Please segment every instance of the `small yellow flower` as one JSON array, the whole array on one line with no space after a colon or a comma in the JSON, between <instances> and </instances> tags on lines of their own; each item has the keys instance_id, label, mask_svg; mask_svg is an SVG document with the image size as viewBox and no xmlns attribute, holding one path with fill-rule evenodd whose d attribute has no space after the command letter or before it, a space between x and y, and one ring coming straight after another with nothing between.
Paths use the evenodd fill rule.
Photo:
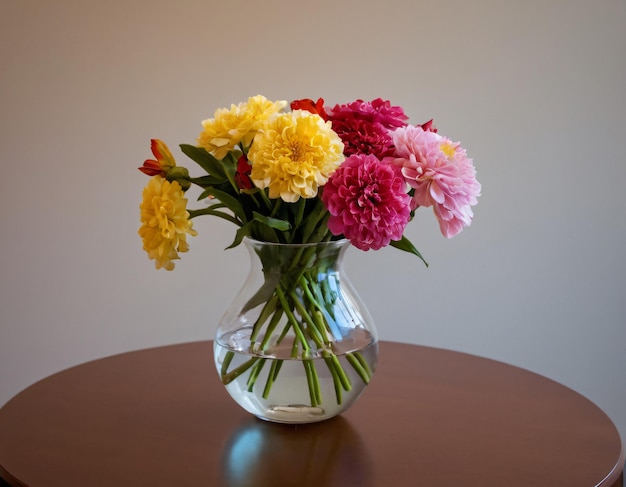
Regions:
<instances>
[{"instance_id":1,"label":"small yellow flower","mask_svg":"<svg viewBox=\"0 0 626 487\"><path fill-rule=\"evenodd\" d=\"M140 206L142 225L138 232L143 241L143 249L147 252L150 259L154 259L156 268L159 269L174 270L173 260L180 259L178 252L186 252L190 249L186 240L187 234L194 236L198 234L192 227L192 223L189 219L189 214L186 208L187 200L179 183L175 181L170 182L160 176L154 176L145 187L143 193L143 199Z\"/></svg>"},{"instance_id":2,"label":"small yellow flower","mask_svg":"<svg viewBox=\"0 0 626 487\"><path fill-rule=\"evenodd\" d=\"M215 110L214 118L202 121L203 129L197 141L199 145L214 155L217 159L221 160L240 143L246 147L249 146L257 132L268 118L277 113L287 106L287 101L271 102L261 95L249 98L247 102L236 105L231 105L230 109L222 108Z\"/></svg>"},{"instance_id":3,"label":"small yellow flower","mask_svg":"<svg viewBox=\"0 0 626 487\"><path fill-rule=\"evenodd\" d=\"M300 197L311 198L317 196L319 186L323 186L331 175L344 160L343 152L344 146L340 138L331 128L331 122L326 122L318 115L302 110L295 111L278 115L270 119L255 138L248 154L252 167L250 178L258 188L269 188L269 197L273 199L280 198L287 202L296 202Z\"/></svg>"}]
</instances>

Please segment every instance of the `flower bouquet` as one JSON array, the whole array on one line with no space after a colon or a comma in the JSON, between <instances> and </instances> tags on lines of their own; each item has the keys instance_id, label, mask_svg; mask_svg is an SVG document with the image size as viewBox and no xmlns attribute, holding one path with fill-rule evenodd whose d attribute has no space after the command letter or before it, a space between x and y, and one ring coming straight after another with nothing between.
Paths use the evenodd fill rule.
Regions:
<instances>
[{"instance_id":1,"label":"flower bouquet","mask_svg":"<svg viewBox=\"0 0 626 487\"><path fill-rule=\"evenodd\" d=\"M259 95L233 106L216 110L213 117L202 122L203 128L195 145L182 144L179 149L204 171L193 178L187 168L178 165L165 142L152 140L153 159L146 160L140 170L151 177L143 193L140 234L144 248L157 267L172 270L179 254L188 251L187 235L197 235L191 220L201 215L211 215L232 222L237 228L230 248L244 242L259 262L259 277L227 312L216 335L216 364L223 383L236 399L252 393L255 397L238 400L248 411L271 420L270 412L318 414L320 418L328 417L325 383L334 396L335 414L355 400L370 380L376 361L376 336L369 315L353 291L340 278L341 256L348 244L365 251L391 246L425 259L403 233L418 208L432 207L443 235L451 238L471 223L480 188L472 161L460 145L439 134L431 121L411 126L402 108L381 99L324 107L324 100L302 100L273 102ZM307 384L297 400L271 398L277 383L297 361ZM187 209L186 190L198 186L203 207Z\"/></svg>"}]
</instances>

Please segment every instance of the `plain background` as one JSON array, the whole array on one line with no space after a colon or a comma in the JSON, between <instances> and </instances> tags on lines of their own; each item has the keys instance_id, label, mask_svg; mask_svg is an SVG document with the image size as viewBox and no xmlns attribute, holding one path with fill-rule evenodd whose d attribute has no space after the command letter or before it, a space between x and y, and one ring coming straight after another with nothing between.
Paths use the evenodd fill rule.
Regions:
<instances>
[{"instance_id":1,"label":"plain background","mask_svg":"<svg viewBox=\"0 0 626 487\"><path fill-rule=\"evenodd\" d=\"M431 264L427 270L416 258L391 248L365 253L352 249L347 258L347 272L375 318L381 338L457 350L504 361L550 377L585 395L606 411L626 438L626 205L624 186L626 179L626 3L622 0L439 1L373 0L264 1L136 0L1 0L0 31L0 229L0 404L47 375L85 361L140 348L212 338L219 317L248 270L245 249L225 250L234 236L234 226L206 217L195 222L199 234L173 272L156 271L141 249L138 206L147 178L136 169L149 155L149 138L162 138L186 164L178 143L194 143L204 120L216 109L261 93L271 99L325 98L328 104L383 97L404 108L414 124L433 118L441 133L461 142L475 162L483 189L472 226L451 241L442 237L430 210L422 211L406 232ZM209 356L206 374L215 373Z\"/></svg>"}]
</instances>

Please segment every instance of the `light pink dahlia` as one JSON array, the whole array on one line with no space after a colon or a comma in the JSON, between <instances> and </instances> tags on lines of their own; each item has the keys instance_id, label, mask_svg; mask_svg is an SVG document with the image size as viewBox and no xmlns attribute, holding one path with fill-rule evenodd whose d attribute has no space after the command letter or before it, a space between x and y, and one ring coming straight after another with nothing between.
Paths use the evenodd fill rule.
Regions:
<instances>
[{"instance_id":1,"label":"light pink dahlia","mask_svg":"<svg viewBox=\"0 0 626 487\"><path fill-rule=\"evenodd\" d=\"M322 200L331 215L327 225L334 235L344 235L356 247L362 250L377 250L387 245L393 240L400 240L410 217L410 196L406 193L407 187L399 167L370 155L354 155L347 158L331 177L323 188Z\"/></svg>"},{"instance_id":2,"label":"light pink dahlia","mask_svg":"<svg viewBox=\"0 0 626 487\"><path fill-rule=\"evenodd\" d=\"M480 196L481 186L476 179L476 173L472 160L467 157L466 152L460 145L432 131L425 131L421 126L405 126L394 131L393 136L396 152L395 164L402 168L402 173L409 185L415 189L411 206L414 209L420 206L433 206L435 215L439 222L441 233L449 239L461 232L464 227L470 225L473 217L471 206L477 204L477 197Z\"/></svg>"}]
</instances>

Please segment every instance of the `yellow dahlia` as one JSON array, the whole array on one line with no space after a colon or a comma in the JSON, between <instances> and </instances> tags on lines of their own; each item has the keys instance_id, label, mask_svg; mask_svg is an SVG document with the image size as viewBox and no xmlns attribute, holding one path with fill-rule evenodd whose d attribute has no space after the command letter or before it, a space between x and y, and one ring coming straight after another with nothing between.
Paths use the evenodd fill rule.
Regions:
<instances>
[{"instance_id":1,"label":"yellow dahlia","mask_svg":"<svg viewBox=\"0 0 626 487\"><path fill-rule=\"evenodd\" d=\"M280 198L287 202L296 202L300 197L311 198L317 196L319 186L323 186L331 175L344 160L343 152L344 146L340 138L331 128L331 122L326 122L318 115L302 110L296 110L292 112L281 114L268 120L263 128L256 136L248 154L252 167L250 178L258 188L269 188L269 197L273 199Z\"/></svg>"},{"instance_id":2,"label":"yellow dahlia","mask_svg":"<svg viewBox=\"0 0 626 487\"><path fill-rule=\"evenodd\" d=\"M268 118L277 113L287 106L287 101L271 102L261 95L249 98L247 102L236 105L231 105L230 109L224 108L217 109L214 114L214 118L202 121L203 129L197 141L199 145L211 153L218 159L222 159L240 143L246 147L249 146L257 132Z\"/></svg>"},{"instance_id":3,"label":"yellow dahlia","mask_svg":"<svg viewBox=\"0 0 626 487\"><path fill-rule=\"evenodd\" d=\"M160 176L154 176L145 187L143 193L143 199L140 206L142 225L138 232L143 241L143 249L147 252L150 259L154 259L156 268L170 270L175 269L172 261L180 258L178 252L187 252L189 248L186 239L187 235L198 235L192 227L192 223L189 219L189 214L186 208L187 200L179 183L175 181L170 182Z\"/></svg>"}]
</instances>

